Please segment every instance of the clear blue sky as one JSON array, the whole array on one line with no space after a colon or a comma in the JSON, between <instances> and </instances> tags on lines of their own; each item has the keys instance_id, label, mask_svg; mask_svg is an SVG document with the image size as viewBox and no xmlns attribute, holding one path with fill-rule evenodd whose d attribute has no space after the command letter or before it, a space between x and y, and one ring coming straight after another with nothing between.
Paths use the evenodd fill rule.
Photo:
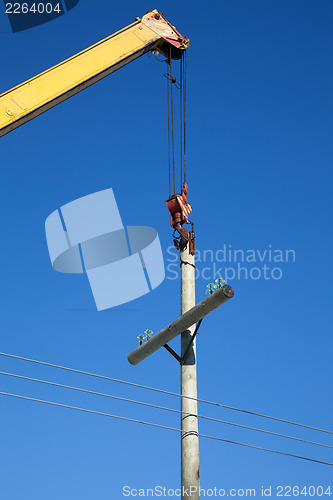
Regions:
<instances>
[{"instance_id":1,"label":"clear blue sky","mask_svg":"<svg viewBox=\"0 0 333 500\"><path fill-rule=\"evenodd\" d=\"M188 182L199 251L206 251L206 262L198 262L197 301L203 299L208 281L202 274L203 268L214 269L208 255L220 258L222 248L259 251L294 250L295 259L266 265L281 269L282 279L245 279L244 275L229 281L235 291L234 299L204 320L198 340L198 397L333 430L332 377L332 106L332 34L333 6L330 0L261 0L168 2L150 5L141 0L120 2L82 0L67 15L37 28L13 34L1 4L0 17L0 93L41 72L121 28L156 7L192 42L188 52ZM179 280L168 279L152 293L123 306L97 313L86 277L55 273L50 264L44 233L45 218L58 207L81 196L112 186L125 224L152 226L158 230L166 260L173 237L165 202L168 195L165 67L152 57L145 56L0 140L2 237L1 254L1 351L65 365L179 393L179 366L164 349L134 368L127 362L127 355L135 346L136 336L148 327L156 332L179 315ZM1 396L0 498L5 500L122 499L122 487L145 488L160 485L175 489L180 484L180 435L171 432ZM201 439L200 443L202 488L254 488L281 485L333 486L331 467ZM179 416L0 376L0 390L179 427ZM117 395L178 408L179 400L1 357L0 370L76 385ZM333 462L333 451L199 420L202 433ZM201 414L332 444L332 437L199 404ZM264 266L258 261L241 264L248 269ZM179 338L171 344L178 350Z\"/></svg>"}]
</instances>

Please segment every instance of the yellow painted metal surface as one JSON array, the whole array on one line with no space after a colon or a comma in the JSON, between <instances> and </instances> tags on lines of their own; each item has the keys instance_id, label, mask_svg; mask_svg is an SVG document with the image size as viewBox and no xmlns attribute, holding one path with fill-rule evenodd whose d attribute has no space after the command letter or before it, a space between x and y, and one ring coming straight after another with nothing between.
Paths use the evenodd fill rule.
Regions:
<instances>
[{"instance_id":1,"label":"yellow painted metal surface","mask_svg":"<svg viewBox=\"0 0 333 500\"><path fill-rule=\"evenodd\" d=\"M138 19L135 23L103 40L31 79L0 95L0 137L75 94L157 46L163 37L157 30L147 26L144 21L148 14L142 20Z\"/></svg>"}]
</instances>

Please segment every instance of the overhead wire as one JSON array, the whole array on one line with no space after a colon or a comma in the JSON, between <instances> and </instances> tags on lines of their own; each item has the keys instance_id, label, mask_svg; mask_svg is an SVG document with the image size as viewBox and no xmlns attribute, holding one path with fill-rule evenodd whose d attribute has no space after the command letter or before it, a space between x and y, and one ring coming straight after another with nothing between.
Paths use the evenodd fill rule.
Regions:
<instances>
[{"instance_id":1,"label":"overhead wire","mask_svg":"<svg viewBox=\"0 0 333 500\"><path fill-rule=\"evenodd\" d=\"M54 406L71 409L84 412L108 417L118 419L125 421L133 422L155 427L180 432L184 432L180 429L144 421L127 417L120 416L79 407L54 402L20 395L1 391L0 394L11 397L47 404ZM248 444L225 439L214 436L207 435L199 433L194 433L199 437L201 437L237 445L268 452L308 461L329 466L333 466L333 463L323 461L311 458L270 449Z\"/></svg>"},{"instance_id":2,"label":"overhead wire","mask_svg":"<svg viewBox=\"0 0 333 500\"><path fill-rule=\"evenodd\" d=\"M333 431L323 429L287 420L243 409L226 405L219 403L193 397L181 395L181 394L151 387L106 376L72 368L54 364L20 356L7 353L0 352L0 355L11 358L21 360L55 368L71 372L85 375L101 379L123 384L148 390L172 396L194 400L201 403L236 411L243 413L289 424L308 429L333 435Z\"/></svg>"},{"instance_id":3,"label":"overhead wire","mask_svg":"<svg viewBox=\"0 0 333 500\"><path fill-rule=\"evenodd\" d=\"M333 446L287 435L239 424L232 422L214 418L198 414L195 415L186 413L176 409L139 401L121 397L99 392L67 385L21 375L0 371L0 375L3 375L25 380L36 382L48 385L67 389L89 394L127 402L144 406L176 413L189 416L190 415L199 418L236 427L259 432L305 443L333 449Z\"/></svg>"}]
</instances>

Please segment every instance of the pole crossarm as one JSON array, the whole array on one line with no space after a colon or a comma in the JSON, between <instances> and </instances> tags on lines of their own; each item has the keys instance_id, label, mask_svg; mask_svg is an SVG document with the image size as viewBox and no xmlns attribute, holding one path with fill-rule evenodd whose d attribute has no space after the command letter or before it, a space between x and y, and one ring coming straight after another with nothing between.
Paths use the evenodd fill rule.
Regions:
<instances>
[{"instance_id":1,"label":"pole crossarm","mask_svg":"<svg viewBox=\"0 0 333 500\"><path fill-rule=\"evenodd\" d=\"M140 362L189 328L211 312L226 302L234 296L234 291L229 285L225 285L206 298L159 332L143 344L131 352L128 356L128 360L131 364L135 365Z\"/></svg>"}]
</instances>

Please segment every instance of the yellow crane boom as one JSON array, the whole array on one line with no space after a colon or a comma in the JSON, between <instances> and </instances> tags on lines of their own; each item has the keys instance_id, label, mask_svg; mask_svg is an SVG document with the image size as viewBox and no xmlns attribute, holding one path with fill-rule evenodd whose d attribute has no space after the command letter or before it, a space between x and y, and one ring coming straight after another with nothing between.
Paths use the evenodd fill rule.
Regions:
<instances>
[{"instance_id":1,"label":"yellow crane boom","mask_svg":"<svg viewBox=\"0 0 333 500\"><path fill-rule=\"evenodd\" d=\"M156 9L148 12L142 19L138 18L134 23L66 60L6 92L0 95L0 138L6 134L77 93L151 50L156 49L168 58L177 59L181 58L183 52L188 46L189 40L181 35Z\"/></svg>"}]
</instances>

